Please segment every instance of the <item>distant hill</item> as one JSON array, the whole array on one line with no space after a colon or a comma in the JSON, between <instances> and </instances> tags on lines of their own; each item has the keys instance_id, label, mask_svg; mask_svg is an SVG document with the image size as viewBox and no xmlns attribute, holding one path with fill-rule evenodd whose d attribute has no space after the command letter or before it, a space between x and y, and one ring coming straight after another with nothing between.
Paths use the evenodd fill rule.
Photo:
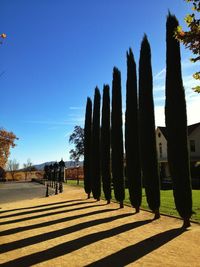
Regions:
<instances>
[{"instance_id":1,"label":"distant hill","mask_svg":"<svg viewBox=\"0 0 200 267\"><path fill-rule=\"evenodd\" d=\"M76 163L73 161L65 161L65 167L67 168L79 165L79 166L83 166L83 161L80 161ZM49 161L51 162L47 162L39 164L33 165L37 170L44 170L44 166L47 165L53 164L56 162L54 161Z\"/></svg>"}]
</instances>

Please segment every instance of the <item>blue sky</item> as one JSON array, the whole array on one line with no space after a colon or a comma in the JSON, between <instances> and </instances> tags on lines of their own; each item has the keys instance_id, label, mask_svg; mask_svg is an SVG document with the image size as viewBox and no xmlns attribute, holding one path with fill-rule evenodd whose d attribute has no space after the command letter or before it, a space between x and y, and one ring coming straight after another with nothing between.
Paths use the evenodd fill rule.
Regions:
<instances>
[{"instance_id":1,"label":"blue sky","mask_svg":"<svg viewBox=\"0 0 200 267\"><path fill-rule=\"evenodd\" d=\"M54 160L68 160L70 147L68 142L69 136L75 125L84 125L84 119L86 99L88 95L93 99L94 89L96 84L102 92L103 83L111 84L113 66L117 66L121 70L122 76L123 109L125 109L126 55L127 48L131 47L135 56L136 64L138 64L140 45L145 32L151 45L152 57L152 65L154 77L154 93L156 125L164 125L164 111L165 57L165 29L166 17L169 10L177 16L180 24L184 26L184 16L191 11L191 5L182 0L146 0L142 1L124 0L17 0L0 0L1 15L0 20L0 33L6 33L7 37L0 49L1 58L0 65L1 103L0 126L15 133L19 138L17 145L11 152L10 159L15 158L21 165L26 162L29 157L34 164ZM198 110L200 96L192 92L191 88L196 84L192 77L192 73L199 68L199 64L192 64L189 60L191 53L182 46L182 69L187 98L188 114L188 120L189 124L200 121Z\"/></svg>"}]
</instances>

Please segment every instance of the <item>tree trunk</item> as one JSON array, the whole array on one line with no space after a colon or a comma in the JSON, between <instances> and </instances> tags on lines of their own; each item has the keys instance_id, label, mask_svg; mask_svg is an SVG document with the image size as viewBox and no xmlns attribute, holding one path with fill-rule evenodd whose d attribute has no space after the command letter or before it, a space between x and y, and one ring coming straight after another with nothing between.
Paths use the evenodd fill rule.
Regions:
<instances>
[{"instance_id":1,"label":"tree trunk","mask_svg":"<svg viewBox=\"0 0 200 267\"><path fill-rule=\"evenodd\" d=\"M92 138L92 178L91 176L92 184L91 182L92 188L92 192L94 199L99 200L100 198L101 192L101 188L100 169L100 97L101 99L100 93L98 88L96 86L95 90L94 101L93 111Z\"/></svg>"},{"instance_id":2,"label":"tree trunk","mask_svg":"<svg viewBox=\"0 0 200 267\"><path fill-rule=\"evenodd\" d=\"M92 117L92 102L90 98L88 96L87 100L85 116L84 136L84 188L87 195L88 193L88 198L90 197L91 189L91 143Z\"/></svg>"},{"instance_id":3,"label":"tree trunk","mask_svg":"<svg viewBox=\"0 0 200 267\"><path fill-rule=\"evenodd\" d=\"M105 197L107 201L107 203L110 203L111 195L111 184L110 163L110 101L109 90L110 90L108 85L104 85L103 92L102 116L101 137L101 172L103 185L103 189Z\"/></svg>"},{"instance_id":4,"label":"tree trunk","mask_svg":"<svg viewBox=\"0 0 200 267\"><path fill-rule=\"evenodd\" d=\"M122 204L125 196L124 183L124 175L123 170L124 168L123 163L124 165L123 158L123 144L122 121L122 110L121 87L121 75L120 71L116 68L113 69L112 93L112 108L111 125L112 123L111 132L111 136L112 158L112 175L114 191L115 197L118 202L120 202L120 207Z\"/></svg>"},{"instance_id":5,"label":"tree trunk","mask_svg":"<svg viewBox=\"0 0 200 267\"><path fill-rule=\"evenodd\" d=\"M139 105L140 143L141 163L144 183L147 200L150 209L154 212L158 212L160 205L160 194L159 179L157 157L156 147L155 128L154 110L153 95L152 69L151 66L151 56L150 45L145 34L141 45L139 67Z\"/></svg>"},{"instance_id":6,"label":"tree trunk","mask_svg":"<svg viewBox=\"0 0 200 267\"><path fill-rule=\"evenodd\" d=\"M131 48L127 54L127 72L126 95L126 103L125 126L125 139L126 161L126 175L128 183L129 194L131 203L134 208L138 211L141 204L142 196L141 173L140 159L139 150L139 144L138 121L138 115L137 92L137 87L136 66Z\"/></svg>"},{"instance_id":7,"label":"tree trunk","mask_svg":"<svg viewBox=\"0 0 200 267\"><path fill-rule=\"evenodd\" d=\"M188 221L192 214L192 196L190 172L190 168L188 150L187 118L185 96L182 79L181 69L180 46L178 41L174 37L174 32L178 24L176 17L169 14L167 19L166 30L167 49L166 54L166 91L165 114L165 119L167 131L167 148L169 167L173 182L173 190L176 208L180 215L184 220L184 224L185 226L189 225Z\"/></svg>"}]
</instances>

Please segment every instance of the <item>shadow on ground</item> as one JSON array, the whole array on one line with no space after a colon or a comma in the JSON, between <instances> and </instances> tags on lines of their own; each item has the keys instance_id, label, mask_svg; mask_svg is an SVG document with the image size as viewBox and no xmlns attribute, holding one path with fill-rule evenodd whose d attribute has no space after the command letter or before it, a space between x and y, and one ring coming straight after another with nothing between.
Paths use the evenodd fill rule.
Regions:
<instances>
[{"instance_id":1,"label":"shadow on ground","mask_svg":"<svg viewBox=\"0 0 200 267\"><path fill-rule=\"evenodd\" d=\"M175 228L153 236L149 238L137 243L133 245L131 245L117 252L97 261L86 266L89 267L93 267L91 266L99 267L97 266L106 267L111 266L120 267L125 266L139 259L157 249L168 242L180 235L184 232L184 230L180 228Z\"/></svg>"},{"instance_id":2,"label":"shadow on ground","mask_svg":"<svg viewBox=\"0 0 200 267\"><path fill-rule=\"evenodd\" d=\"M92 218L85 222L81 222L64 228L52 231L49 227L49 232L9 242L0 246L1 253L6 253L18 249L25 248L32 245L36 245L39 246L40 242L47 241L86 229L95 226L108 223L128 217L133 218L134 213L123 213L117 214L118 209L106 208L105 204L99 204L89 201L77 199L75 203L69 203L74 201L66 201L38 206L29 207L21 209L13 209L6 212L26 210L18 213L10 214L0 217L5 218L30 214L37 212L45 212L51 210L50 212L13 220L5 221L1 222L0 225L4 225L23 222L29 220L31 225L22 226L18 225L13 228L2 231L1 236L9 235L30 230L49 226L72 220L99 214L103 215L109 212L117 211L115 215L103 218L92 219ZM112 237L114 237L120 234L146 225L152 222L152 220L143 220L131 222L131 219L129 223L121 224L112 228L85 235L41 251L20 257L2 264L0 266L18 266L23 267L30 266L44 262L75 251L99 241ZM87 266L100 266L104 267L113 266L124 266L135 261L165 244L183 233L183 229L171 229L148 238L105 257L90 264ZM36 224L32 223L31 220L38 219L49 216L49 220L47 221ZM85 210L86 212L76 215L69 216L70 212L82 210ZM58 219L52 219L51 215L63 214L63 217ZM72 206L75 208L59 211L56 209L70 207ZM86 211L96 207L100 209L90 212ZM64 204L66 205L59 206L59 204ZM81 208L77 206L81 204Z\"/></svg>"}]
</instances>

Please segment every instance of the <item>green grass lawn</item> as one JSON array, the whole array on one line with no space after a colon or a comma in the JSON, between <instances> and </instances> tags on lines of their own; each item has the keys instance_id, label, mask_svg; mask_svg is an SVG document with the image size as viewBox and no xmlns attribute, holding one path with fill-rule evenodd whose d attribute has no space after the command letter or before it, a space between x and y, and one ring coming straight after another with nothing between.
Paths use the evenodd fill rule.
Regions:
<instances>
[{"instance_id":1,"label":"green grass lawn","mask_svg":"<svg viewBox=\"0 0 200 267\"><path fill-rule=\"evenodd\" d=\"M173 196L173 191L171 190L161 190L161 204L160 211L161 213L174 216L179 217L177 210L176 212ZM200 223L200 190L192 190L193 198L193 211L196 213L192 215L192 220ZM143 188L142 197L142 203L141 207L146 210L150 210L149 209L146 201L145 192ZM125 192L125 201L123 201L127 204L130 204L129 197L128 189L126 189ZM68 179L67 184L74 186L77 186L77 182L73 180L69 180ZM83 187L83 181L79 181L79 186ZM112 192L113 200L114 198L114 193ZM102 196L103 198L103 193Z\"/></svg>"}]
</instances>

